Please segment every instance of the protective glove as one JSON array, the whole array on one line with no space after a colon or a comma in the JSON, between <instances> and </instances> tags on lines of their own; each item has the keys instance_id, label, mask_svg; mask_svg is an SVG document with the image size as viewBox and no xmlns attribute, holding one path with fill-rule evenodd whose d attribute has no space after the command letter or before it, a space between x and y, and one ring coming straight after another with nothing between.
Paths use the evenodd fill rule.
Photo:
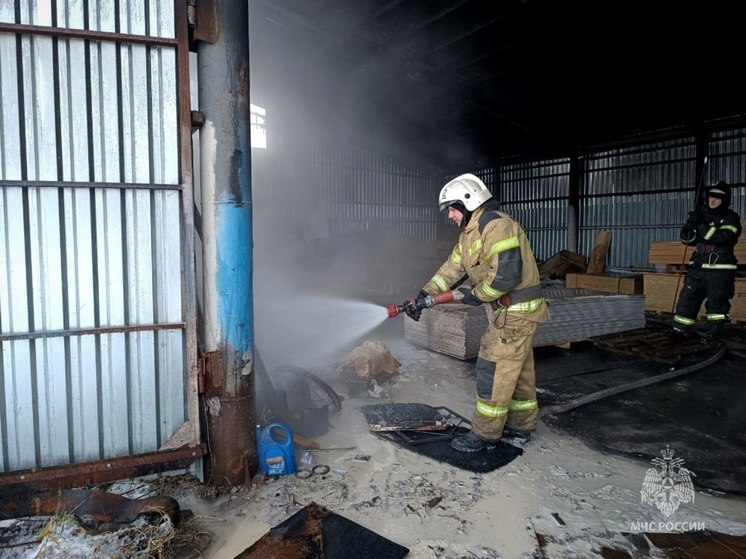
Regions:
<instances>
[{"instance_id":1,"label":"protective glove","mask_svg":"<svg viewBox=\"0 0 746 559\"><path fill-rule=\"evenodd\" d=\"M484 302L473 294L472 290L465 288L460 288L459 291L464 295L463 299L461 303L472 306L478 306L484 303Z\"/></svg>"},{"instance_id":2,"label":"protective glove","mask_svg":"<svg viewBox=\"0 0 746 559\"><path fill-rule=\"evenodd\" d=\"M694 229L701 235L699 236L705 237L713 225L712 223L702 222L700 224L695 226Z\"/></svg>"},{"instance_id":3,"label":"protective glove","mask_svg":"<svg viewBox=\"0 0 746 559\"><path fill-rule=\"evenodd\" d=\"M696 237L696 231L695 227L692 223L688 222L681 228L680 234L680 238L682 242L686 243L693 242Z\"/></svg>"},{"instance_id":4,"label":"protective glove","mask_svg":"<svg viewBox=\"0 0 746 559\"><path fill-rule=\"evenodd\" d=\"M691 224L696 225L703 221L703 215L701 211L697 210L689 211L687 222Z\"/></svg>"},{"instance_id":5,"label":"protective glove","mask_svg":"<svg viewBox=\"0 0 746 559\"><path fill-rule=\"evenodd\" d=\"M410 301L405 301L405 314L414 320L419 322L422 312L422 308L420 308L424 306L424 299L430 295L425 290L420 290L416 297L414 298L415 308L410 305Z\"/></svg>"},{"instance_id":6,"label":"protective glove","mask_svg":"<svg viewBox=\"0 0 746 559\"><path fill-rule=\"evenodd\" d=\"M424 290L420 290L416 297L414 298L415 302L418 306L422 306L424 305L424 301L430 294Z\"/></svg>"},{"instance_id":7,"label":"protective glove","mask_svg":"<svg viewBox=\"0 0 746 559\"><path fill-rule=\"evenodd\" d=\"M405 314L415 321L419 321L422 313L421 309L413 307L409 304L407 304L412 302L410 301L404 301L405 308L404 309Z\"/></svg>"}]
</instances>

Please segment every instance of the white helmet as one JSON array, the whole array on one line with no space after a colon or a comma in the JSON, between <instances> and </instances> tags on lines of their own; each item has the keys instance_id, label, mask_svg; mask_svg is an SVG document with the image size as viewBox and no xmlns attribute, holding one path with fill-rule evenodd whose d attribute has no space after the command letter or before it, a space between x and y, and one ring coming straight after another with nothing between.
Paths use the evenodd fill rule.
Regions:
<instances>
[{"instance_id":1,"label":"white helmet","mask_svg":"<svg viewBox=\"0 0 746 559\"><path fill-rule=\"evenodd\" d=\"M460 202L470 212L475 210L492 197L492 195L487 187L479 178L472 174L467 173L456 178L447 183L441 190L439 198L439 204L441 212L455 202Z\"/></svg>"}]
</instances>

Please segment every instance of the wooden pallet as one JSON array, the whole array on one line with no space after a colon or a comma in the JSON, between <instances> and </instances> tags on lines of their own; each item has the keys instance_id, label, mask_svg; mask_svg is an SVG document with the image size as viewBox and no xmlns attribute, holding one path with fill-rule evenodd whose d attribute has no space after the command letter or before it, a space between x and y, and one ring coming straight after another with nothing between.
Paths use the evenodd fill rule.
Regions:
<instances>
[{"instance_id":1,"label":"wooden pallet","mask_svg":"<svg viewBox=\"0 0 746 559\"><path fill-rule=\"evenodd\" d=\"M606 336L594 339L594 344L601 349L620 354L634 356L671 365L679 362L683 357L712 349L716 344L702 343L698 340L681 340L674 338L666 328L655 326L644 329Z\"/></svg>"}]
</instances>

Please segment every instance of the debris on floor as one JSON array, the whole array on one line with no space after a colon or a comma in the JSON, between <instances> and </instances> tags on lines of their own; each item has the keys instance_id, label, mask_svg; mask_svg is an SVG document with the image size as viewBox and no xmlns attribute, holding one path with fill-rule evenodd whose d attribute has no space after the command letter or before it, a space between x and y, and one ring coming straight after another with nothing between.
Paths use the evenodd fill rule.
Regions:
<instances>
[{"instance_id":1,"label":"debris on floor","mask_svg":"<svg viewBox=\"0 0 746 559\"><path fill-rule=\"evenodd\" d=\"M36 517L7 521L1 530L0 545L0 556L4 559L50 559L127 558L138 559L163 558L168 557L166 550L176 537L177 530L167 517L162 517L155 520L140 517L133 523L97 533L89 526L82 525L71 514L62 514L51 517Z\"/></svg>"},{"instance_id":2,"label":"debris on floor","mask_svg":"<svg viewBox=\"0 0 746 559\"><path fill-rule=\"evenodd\" d=\"M110 492L95 489L91 490L73 489L54 490L43 487L37 487L31 484L22 483L5 486L0 499L0 519L34 516L50 516L58 514L69 514L85 522L118 523L122 524L134 521L138 516L148 513L168 517L174 525L179 521L179 505L173 498L156 495L134 499Z\"/></svg>"},{"instance_id":3,"label":"debris on floor","mask_svg":"<svg viewBox=\"0 0 746 559\"><path fill-rule=\"evenodd\" d=\"M401 559L409 553L409 549L393 542L366 528L315 503L311 503L274 528L234 559L346 559L352 557L359 559Z\"/></svg>"},{"instance_id":4,"label":"debris on floor","mask_svg":"<svg viewBox=\"0 0 746 559\"><path fill-rule=\"evenodd\" d=\"M371 431L377 432L390 431L415 430L427 431L436 430L446 430L454 418L459 419L449 410L443 407L437 408L429 405L418 403L389 403L385 404L376 404L364 406L362 410Z\"/></svg>"},{"instance_id":5,"label":"debris on floor","mask_svg":"<svg viewBox=\"0 0 746 559\"><path fill-rule=\"evenodd\" d=\"M198 528L191 513L180 509L178 502L172 497L158 494L151 484L138 480L115 483L106 491L100 489L84 490L80 489L43 492L39 487L29 497L30 505L18 500L17 517L0 521L0 559L86 559L90 557L105 559L123 558L142 559L184 559L200 556L210 542L210 535ZM22 490L13 492L15 499L22 497Z\"/></svg>"},{"instance_id":6,"label":"debris on floor","mask_svg":"<svg viewBox=\"0 0 746 559\"><path fill-rule=\"evenodd\" d=\"M662 559L741 559L746 556L746 536L738 536L708 531L692 531L688 532L657 532L587 533L565 537L549 536L540 533L536 533L543 558L565 557L561 550L576 546L578 541L586 541L594 555L608 559L635 559L639 557L654 557Z\"/></svg>"},{"instance_id":7,"label":"debris on floor","mask_svg":"<svg viewBox=\"0 0 746 559\"><path fill-rule=\"evenodd\" d=\"M400 373L400 368L401 364L391 353L389 349L383 342L367 340L362 344L351 351L341 366L342 370L351 372L361 378L376 378L380 382L379 378L383 375L387 378Z\"/></svg>"},{"instance_id":8,"label":"debris on floor","mask_svg":"<svg viewBox=\"0 0 746 559\"><path fill-rule=\"evenodd\" d=\"M301 367L290 365L276 367L271 374L271 381L277 401L274 405L275 409L269 412L274 419L282 422L289 426L292 431L306 437L315 437L325 434L330 428L330 415L337 413L342 409L342 401L338 394L329 385L316 375ZM262 383L263 391L258 394L258 402L266 401L267 389ZM270 417L264 417L265 422L270 422Z\"/></svg>"},{"instance_id":9,"label":"debris on floor","mask_svg":"<svg viewBox=\"0 0 746 559\"><path fill-rule=\"evenodd\" d=\"M469 432L470 423L467 419L444 407L435 407L418 403L390 403L369 405L362 408L369 426L369 430L380 437L414 452L465 470L482 473L492 471L509 463L523 453L522 449L505 442L500 441L482 451L474 453L463 453L450 448L451 439Z\"/></svg>"},{"instance_id":10,"label":"debris on floor","mask_svg":"<svg viewBox=\"0 0 746 559\"><path fill-rule=\"evenodd\" d=\"M391 353L389 349L382 341L367 341L352 350L348 355L337 367L336 373L347 386L348 394L350 398L365 398L388 399L389 395L388 387L396 383L400 376L400 368L401 364Z\"/></svg>"}]
</instances>

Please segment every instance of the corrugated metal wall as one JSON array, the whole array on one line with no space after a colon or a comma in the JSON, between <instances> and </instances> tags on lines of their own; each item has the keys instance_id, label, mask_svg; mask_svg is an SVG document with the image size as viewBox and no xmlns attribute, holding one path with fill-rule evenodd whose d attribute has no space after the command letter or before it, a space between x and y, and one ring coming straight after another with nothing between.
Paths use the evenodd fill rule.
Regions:
<instances>
[{"instance_id":1,"label":"corrugated metal wall","mask_svg":"<svg viewBox=\"0 0 746 559\"><path fill-rule=\"evenodd\" d=\"M541 161L507 162L502 166L477 169L465 169L459 172L450 172L443 183L465 172L470 172L482 179L496 198L502 202L501 209L516 219L525 230L537 259L543 260L567 246L567 234L570 162L567 158Z\"/></svg>"},{"instance_id":2,"label":"corrugated metal wall","mask_svg":"<svg viewBox=\"0 0 746 559\"><path fill-rule=\"evenodd\" d=\"M438 211L436 202L440 186L440 174L432 169L424 169L369 150L359 146L352 146L331 142L320 142L308 145L294 145L280 155L272 150L253 150L252 168L256 211L255 221L257 230L283 229L282 234L298 238L368 232L434 242L436 236ZM271 135L271 112L269 118Z\"/></svg>"},{"instance_id":3,"label":"corrugated metal wall","mask_svg":"<svg viewBox=\"0 0 746 559\"><path fill-rule=\"evenodd\" d=\"M598 230L607 229L612 232L612 243L606 265L623 268L648 267L647 258L650 244L655 241L674 240L678 238L678 231L692 206L695 177L696 144L694 138L684 139L594 153L584 157L580 197L580 219L579 252L591 255Z\"/></svg>"},{"instance_id":4,"label":"corrugated metal wall","mask_svg":"<svg viewBox=\"0 0 746 559\"><path fill-rule=\"evenodd\" d=\"M500 183L498 197L502 202L503 209L520 223L526 232L537 259L543 260L567 247L567 208L568 204L570 163L568 158L536 162L509 164L500 168Z\"/></svg>"},{"instance_id":5,"label":"corrugated metal wall","mask_svg":"<svg viewBox=\"0 0 746 559\"><path fill-rule=\"evenodd\" d=\"M584 159L581 192L580 252L590 255L598 229L609 229L612 233L612 244L607 265L617 268L649 268L648 252L652 242L678 240L678 232L694 204L696 144L694 137L588 154ZM733 207L743 218L745 209L744 190L746 167L746 129L713 134L708 141L708 162L703 177L704 185L710 185L724 179L733 186Z\"/></svg>"},{"instance_id":6,"label":"corrugated metal wall","mask_svg":"<svg viewBox=\"0 0 746 559\"><path fill-rule=\"evenodd\" d=\"M299 214L289 221L299 225L298 234L307 235L308 213L325 222L322 228L326 234L339 235L352 232L383 231L388 235L434 241L446 220L433 201L443 184L463 172L471 172L480 177L503 203L503 209L517 219L526 230L538 259L544 259L567 247L570 158L535 161L504 162L499 166L450 170L443 175L354 147L325 144L294 160L307 162L293 167L260 153L256 159L257 186L271 182L274 196L297 202ZM695 187L696 139L692 137L587 153L580 157L579 252L591 254L598 230L611 229L613 239L607 265L614 268L649 268L647 257L651 242L676 240L682 223L692 207ZM706 185L724 179L734 187L733 208L743 217L746 212L746 129L712 134L708 146L709 160L703 179ZM274 162L274 167L261 162L262 156ZM283 216L295 210L283 208Z\"/></svg>"},{"instance_id":7,"label":"corrugated metal wall","mask_svg":"<svg viewBox=\"0 0 746 559\"><path fill-rule=\"evenodd\" d=\"M709 146L710 162L706 170L707 184L713 184L720 180L726 180L733 188L733 200L731 206L742 218L746 220L746 129L740 129L732 131L716 133L711 136Z\"/></svg>"},{"instance_id":8,"label":"corrugated metal wall","mask_svg":"<svg viewBox=\"0 0 746 559\"><path fill-rule=\"evenodd\" d=\"M680 228L694 204L696 151L696 139L692 137L631 147L591 152L581 156L579 240L579 252L590 256L598 230L607 229L612 232L612 243L607 265L613 268L635 269L649 268L648 253L652 242L677 240ZM451 170L445 175L444 182L464 172L471 172L482 178L495 196L503 202L503 209L517 219L527 232L537 259L544 259L567 247L570 164L569 159L526 162L505 161L502 165L487 168ZM724 179L733 186L733 207L742 217L746 216L746 128L713 134L708 139L708 162L703 177L704 185L710 185Z\"/></svg>"},{"instance_id":9,"label":"corrugated metal wall","mask_svg":"<svg viewBox=\"0 0 746 559\"><path fill-rule=\"evenodd\" d=\"M182 231L175 31L173 0L71 2L0 2L0 22L163 38L139 45L136 39L91 40L64 33L27 33L22 29L0 33L0 333L3 354L0 366L0 472L155 451L186 421L185 384L185 320L182 299Z\"/></svg>"},{"instance_id":10,"label":"corrugated metal wall","mask_svg":"<svg viewBox=\"0 0 746 559\"><path fill-rule=\"evenodd\" d=\"M359 147L326 144L316 149L313 162L315 199L327 209L330 231L334 235L367 231L383 233L393 236L432 241L436 239L437 196L440 187L438 174Z\"/></svg>"}]
</instances>

